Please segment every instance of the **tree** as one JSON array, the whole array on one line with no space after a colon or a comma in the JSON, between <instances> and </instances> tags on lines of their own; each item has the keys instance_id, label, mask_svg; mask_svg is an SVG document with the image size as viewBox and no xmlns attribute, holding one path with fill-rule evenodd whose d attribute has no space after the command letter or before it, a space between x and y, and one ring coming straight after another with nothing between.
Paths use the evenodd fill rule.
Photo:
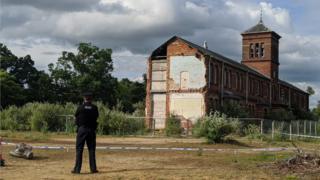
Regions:
<instances>
[{"instance_id":1,"label":"tree","mask_svg":"<svg viewBox=\"0 0 320 180\"><path fill-rule=\"evenodd\" d=\"M38 71L34 66L34 62L29 54L24 57L19 58L12 53L4 44L0 44L1 64L0 70L7 72L10 76L15 77L10 80L14 80L16 84L20 86L22 90L14 93L19 93L19 95L23 95L24 102L17 102L12 104L18 105L22 103L33 101L52 101L52 96L54 95L50 76L43 71ZM8 91L4 93L9 93Z\"/></svg>"},{"instance_id":2,"label":"tree","mask_svg":"<svg viewBox=\"0 0 320 180\"><path fill-rule=\"evenodd\" d=\"M306 91L308 92L310 96L315 94L315 92L311 86L308 86Z\"/></svg>"},{"instance_id":3,"label":"tree","mask_svg":"<svg viewBox=\"0 0 320 180\"><path fill-rule=\"evenodd\" d=\"M145 97L145 82L142 83L138 82L133 82L126 78L118 82L117 93L117 98L121 103L122 107L120 107L122 111L132 113L138 107L135 107L138 102L144 101Z\"/></svg>"},{"instance_id":4,"label":"tree","mask_svg":"<svg viewBox=\"0 0 320 180\"><path fill-rule=\"evenodd\" d=\"M116 101L116 93L117 81L114 77L110 76L113 69L113 66L111 57L112 51L111 49L100 49L90 43L80 43L78 47L78 53L76 54L69 52L62 52L62 56L58 60L57 65L49 64L49 70L53 79L53 83L56 85L57 91L59 96L63 102L71 101L75 102L80 100L79 95L82 91L93 91L96 98L110 105L115 105Z\"/></svg>"},{"instance_id":5,"label":"tree","mask_svg":"<svg viewBox=\"0 0 320 180\"><path fill-rule=\"evenodd\" d=\"M5 71L4 70L0 70L0 93L1 109L7 107L8 105L12 105L16 104L19 105L23 104L24 100L23 89L16 81L15 77L11 75Z\"/></svg>"},{"instance_id":6,"label":"tree","mask_svg":"<svg viewBox=\"0 0 320 180\"><path fill-rule=\"evenodd\" d=\"M317 105L312 111L312 112L318 121L319 119L320 121L320 100L319 100Z\"/></svg>"}]
</instances>

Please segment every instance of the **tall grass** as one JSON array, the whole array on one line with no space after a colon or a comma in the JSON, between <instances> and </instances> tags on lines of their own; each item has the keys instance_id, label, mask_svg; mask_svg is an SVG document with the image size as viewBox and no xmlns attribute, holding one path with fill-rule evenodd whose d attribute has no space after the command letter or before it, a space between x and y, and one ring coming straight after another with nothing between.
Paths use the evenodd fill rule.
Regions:
<instances>
[{"instance_id":1,"label":"tall grass","mask_svg":"<svg viewBox=\"0 0 320 180\"><path fill-rule=\"evenodd\" d=\"M1 111L0 112L0 130L23 131L27 131L54 132L59 132L63 131L66 132L71 133L75 132L75 121L73 115L76 110L77 106L76 104L68 103L64 105L60 104L40 103L29 103L21 107L11 106ZM139 133L144 132L144 119L134 119L128 118L130 115L117 110L113 110L109 109L107 105L97 102L97 105L99 110L98 127L97 132L100 134L105 134L122 135L135 134ZM68 115L70 116L63 116Z\"/></svg>"}]
</instances>

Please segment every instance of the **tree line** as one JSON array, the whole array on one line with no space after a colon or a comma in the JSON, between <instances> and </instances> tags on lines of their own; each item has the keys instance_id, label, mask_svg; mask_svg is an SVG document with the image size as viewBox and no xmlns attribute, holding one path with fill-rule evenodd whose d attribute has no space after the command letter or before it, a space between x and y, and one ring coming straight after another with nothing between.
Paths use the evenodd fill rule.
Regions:
<instances>
[{"instance_id":1,"label":"tree line","mask_svg":"<svg viewBox=\"0 0 320 180\"><path fill-rule=\"evenodd\" d=\"M0 43L0 64L1 106L1 110L11 105L21 106L29 102L43 102L64 104L68 102L79 104L82 100L80 94L84 91L92 91L96 101L100 101L110 107L126 112L131 113L139 106L144 106L146 77L143 74L144 82L131 81L128 79L119 80L112 76L113 67L112 54L112 50L107 48L103 49L88 43L79 43L76 53L63 51L57 61L48 65L48 72L36 68L31 56L27 55L23 57L16 57L6 45Z\"/></svg>"}]
</instances>

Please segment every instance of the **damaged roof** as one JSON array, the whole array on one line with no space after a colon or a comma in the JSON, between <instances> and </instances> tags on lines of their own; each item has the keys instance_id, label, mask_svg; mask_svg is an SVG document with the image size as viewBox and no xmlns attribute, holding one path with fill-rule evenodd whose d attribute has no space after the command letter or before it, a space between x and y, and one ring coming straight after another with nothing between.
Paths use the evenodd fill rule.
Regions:
<instances>
[{"instance_id":1,"label":"damaged roof","mask_svg":"<svg viewBox=\"0 0 320 180\"><path fill-rule=\"evenodd\" d=\"M191 47L196 49L203 54L211 57L225 63L235 67L251 73L260 77L270 80L270 77L267 76L243 64L219 54L203 47L186 40L182 38L177 36L174 36L171 38L155 50L152 52L151 57L157 57L159 54L161 58L166 56L167 45L172 42L178 39L184 42L190 46ZM279 83L283 85L287 86L304 93L309 94L304 91L298 88L291 84L279 79Z\"/></svg>"}]
</instances>

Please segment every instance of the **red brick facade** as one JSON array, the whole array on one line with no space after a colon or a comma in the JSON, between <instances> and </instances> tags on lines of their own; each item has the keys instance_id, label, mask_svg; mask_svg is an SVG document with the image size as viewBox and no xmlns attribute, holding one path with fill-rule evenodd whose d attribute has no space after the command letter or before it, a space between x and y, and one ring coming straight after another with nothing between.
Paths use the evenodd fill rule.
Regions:
<instances>
[{"instance_id":1,"label":"red brick facade","mask_svg":"<svg viewBox=\"0 0 320 180\"><path fill-rule=\"evenodd\" d=\"M152 117L152 93L151 89L152 69L151 63L159 59L166 60L167 64L166 77L166 89L162 92L166 94L166 118L170 113L170 93L200 93L204 95L205 112L207 113L223 105L225 101L236 101L241 105L249 109L252 117L262 117L268 112L274 109L281 108L287 108L294 107L304 111L309 110L309 95L305 92L284 81L279 80L278 76L279 72L278 48L280 36L272 31L271 32L251 33L243 33L243 43L242 47L243 51L242 63L241 64L178 37L173 37L153 52L148 61L147 89L146 104L146 117ZM171 82L169 78L170 68L170 56L194 56L198 59L204 60L206 85L198 89L170 90L169 87ZM258 52L253 52L258 54L256 58L256 54L252 54L252 45L260 48ZM147 118L146 123L147 127L151 128L151 118Z\"/></svg>"}]
</instances>

